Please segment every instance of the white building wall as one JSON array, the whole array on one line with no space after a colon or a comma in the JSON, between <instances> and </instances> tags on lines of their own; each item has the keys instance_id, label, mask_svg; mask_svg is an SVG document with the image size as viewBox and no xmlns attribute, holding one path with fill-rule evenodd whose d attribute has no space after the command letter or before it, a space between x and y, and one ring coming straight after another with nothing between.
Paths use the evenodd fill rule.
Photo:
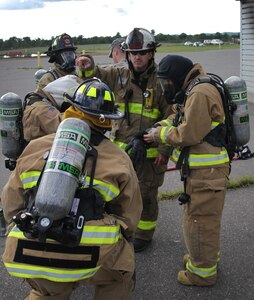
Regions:
<instances>
[{"instance_id":1,"label":"white building wall","mask_svg":"<svg viewBox=\"0 0 254 300\"><path fill-rule=\"evenodd\" d=\"M247 85L248 92L254 93L254 0L242 0L241 3L241 35L240 40L241 38L240 51L240 75L242 79L244 79Z\"/></svg>"}]
</instances>

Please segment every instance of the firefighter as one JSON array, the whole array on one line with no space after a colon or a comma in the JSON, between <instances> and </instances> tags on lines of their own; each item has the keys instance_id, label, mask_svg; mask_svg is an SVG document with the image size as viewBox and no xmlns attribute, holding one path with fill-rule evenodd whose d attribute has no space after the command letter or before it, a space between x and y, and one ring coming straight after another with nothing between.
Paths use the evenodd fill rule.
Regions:
<instances>
[{"instance_id":1,"label":"firefighter","mask_svg":"<svg viewBox=\"0 0 254 300\"><path fill-rule=\"evenodd\" d=\"M76 51L77 47L74 46L72 39L68 34L64 33L57 36L52 40L51 44L46 53L49 57L49 62L54 64L54 68L46 72L37 83L35 91L27 94L25 98L24 114L22 119L24 131L24 137L27 142L47 134L55 132L61 120L61 113L68 107L66 106L59 107L52 97L45 91L45 87L50 83L62 77L69 75L75 76L75 65ZM78 81L78 77L76 76Z\"/></svg>"},{"instance_id":2,"label":"firefighter","mask_svg":"<svg viewBox=\"0 0 254 300\"><path fill-rule=\"evenodd\" d=\"M218 129L222 128L225 117L223 106L223 101L217 88L209 83L203 83L195 86L187 93L188 89L193 85L196 78L208 76L200 64L194 64L188 58L176 55L167 55L160 62L157 76L169 104L175 103L178 107L178 112L173 120L169 118L158 127L151 129L149 133L144 135L144 141L149 142L157 141L162 144L170 145L175 147L171 157L176 163L177 168L181 168L181 176L184 183L184 192L179 198L180 204L184 204L183 228L186 247L188 252L183 259L186 269L178 273L178 281L184 285L210 286L216 284L220 247L220 233L221 221L230 166L229 156L226 150L219 141L222 136L216 136Z\"/></svg>"},{"instance_id":3,"label":"firefighter","mask_svg":"<svg viewBox=\"0 0 254 300\"><path fill-rule=\"evenodd\" d=\"M48 135L30 142L18 160L17 165L3 189L1 197L5 219L8 224L8 234L3 257L3 261L7 270L11 275L25 278L32 288L26 299L69 299L72 292L79 284L88 283L95 285L94 299L131 299L134 286L134 274L135 264L133 244L130 242L139 221L142 209L142 201L137 178L132 163L127 154L105 137L104 133L111 128L111 119L122 117L122 112L117 109L114 104L114 95L107 85L96 78L83 82L76 90L74 96L66 95L72 105L64 114L64 120L71 118L77 118L85 121L91 129L90 148L98 154L94 164L93 156L87 156L84 168L84 179L80 182L81 200L87 208L84 212L85 222L82 231L82 235L78 246L67 246L56 241L59 235L55 234L55 239L48 240L46 236L43 241L31 237L34 231L28 235L21 231L18 225L14 226L13 220L17 220L20 215L31 217L31 213L25 214L26 207L33 207L25 199L24 194L31 194L37 184L45 162L44 158L46 153L50 150L56 134ZM55 185L54 198L58 194L57 190L61 188L61 176L59 176L59 184ZM91 201L86 191L91 188L92 195L96 195L95 201ZM23 226L33 226L35 222L28 222ZM73 145L73 153L77 146L73 143L68 143ZM99 211L101 216L97 217ZM38 226L33 229L38 230Z\"/></svg>"},{"instance_id":4,"label":"firefighter","mask_svg":"<svg viewBox=\"0 0 254 300\"><path fill-rule=\"evenodd\" d=\"M116 97L116 102L125 114L124 118L114 122L110 136L112 141L121 148L126 150L130 149L129 153L134 165L139 180L143 203L143 212L135 235L134 244L135 252L139 252L145 250L151 242L156 228L158 215L158 189L163 183L164 177L164 173L167 167L168 157L168 148L162 145L152 144L149 149L146 149L143 139L143 132L146 128L151 127L154 123L167 117L169 108L156 81L156 77L157 67L154 61L154 57L156 50L160 45L155 41L154 37L148 30L141 28L134 28L128 35L124 44L122 44L122 48L125 52L129 68L124 68L115 66L111 67L105 67L95 66L91 57L87 55L83 55L77 58L76 62L77 68L77 74L83 78L89 76L95 75L105 81L115 93Z\"/></svg>"},{"instance_id":5,"label":"firefighter","mask_svg":"<svg viewBox=\"0 0 254 300\"><path fill-rule=\"evenodd\" d=\"M39 92L31 92L26 95L24 101L24 108L22 120L24 136L25 141L28 142L39 137L52 133L56 132L57 129L62 119L62 113L70 106L68 102L64 101L63 93L69 89L83 82L78 76L72 75L65 75L51 82L46 86Z\"/></svg>"},{"instance_id":6,"label":"firefighter","mask_svg":"<svg viewBox=\"0 0 254 300\"><path fill-rule=\"evenodd\" d=\"M76 51L77 47L75 47L71 37L68 34L64 33L63 34L56 36L52 41L46 53L49 58L48 63L54 63L53 69L48 71L42 77L39 81L35 92L40 94L45 86L49 83L63 76L70 74L75 74L75 65Z\"/></svg>"},{"instance_id":7,"label":"firefighter","mask_svg":"<svg viewBox=\"0 0 254 300\"><path fill-rule=\"evenodd\" d=\"M24 138L27 143L39 137L52 133L56 132L57 129L61 121L61 113L53 103L52 98L47 94L43 92L39 94L35 93L36 92L32 92L27 94L24 100L24 110L22 119L23 129Z\"/></svg>"},{"instance_id":8,"label":"firefighter","mask_svg":"<svg viewBox=\"0 0 254 300\"><path fill-rule=\"evenodd\" d=\"M116 64L119 66L121 66L128 67L128 63L127 63L125 51L123 50L121 46L124 41L125 43L125 38L116 38L111 44L110 48L109 57L112 58L114 64Z\"/></svg>"}]
</instances>

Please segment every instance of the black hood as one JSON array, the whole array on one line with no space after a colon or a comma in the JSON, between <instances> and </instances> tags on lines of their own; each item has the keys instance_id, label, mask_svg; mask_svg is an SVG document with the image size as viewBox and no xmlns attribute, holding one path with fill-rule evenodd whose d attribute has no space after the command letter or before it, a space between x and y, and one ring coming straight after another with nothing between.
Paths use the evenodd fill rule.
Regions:
<instances>
[{"instance_id":1,"label":"black hood","mask_svg":"<svg viewBox=\"0 0 254 300\"><path fill-rule=\"evenodd\" d=\"M185 57L177 55L167 55L160 61L158 70L157 75L158 78L163 78L172 80L174 84L176 92L180 91L180 90L184 83L184 81L186 77L189 72L193 67L193 62L189 59Z\"/></svg>"}]
</instances>

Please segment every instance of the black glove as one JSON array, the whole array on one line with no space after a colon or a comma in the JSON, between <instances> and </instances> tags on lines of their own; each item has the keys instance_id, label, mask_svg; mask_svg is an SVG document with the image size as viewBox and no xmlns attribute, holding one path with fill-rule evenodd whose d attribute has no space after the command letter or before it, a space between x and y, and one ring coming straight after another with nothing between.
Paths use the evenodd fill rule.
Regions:
<instances>
[{"instance_id":1,"label":"black glove","mask_svg":"<svg viewBox=\"0 0 254 300\"><path fill-rule=\"evenodd\" d=\"M145 161L147 151L145 143L143 140L134 137L127 145L125 149L126 152L128 153L133 163L134 166ZM129 154L128 152L130 151L128 150L131 150Z\"/></svg>"}]
</instances>

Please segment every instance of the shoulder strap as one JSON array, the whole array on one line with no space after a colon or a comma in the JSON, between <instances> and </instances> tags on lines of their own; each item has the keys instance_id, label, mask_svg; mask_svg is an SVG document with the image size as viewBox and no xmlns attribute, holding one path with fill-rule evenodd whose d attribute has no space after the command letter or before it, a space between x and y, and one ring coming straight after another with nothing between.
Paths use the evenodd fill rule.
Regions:
<instances>
[{"instance_id":1,"label":"shoulder strap","mask_svg":"<svg viewBox=\"0 0 254 300\"><path fill-rule=\"evenodd\" d=\"M90 141L84 164L84 168L85 168L86 162L89 157L92 158L92 168L91 172L89 188L91 189L93 185L93 181L95 172L98 154L97 150L93 147L93 145L98 146L106 137L102 134L99 132L97 132L91 128L92 133L90 139Z\"/></svg>"},{"instance_id":2,"label":"shoulder strap","mask_svg":"<svg viewBox=\"0 0 254 300\"><path fill-rule=\"evenodd\" d=\"M27 105L31 105L36 102L41 101L42 101L43 98L44 97L39 94L35 92L30 92L25 96L23 104L23 110L25 109Z\"/></svg>"},{"instance_id":3,"label":"shoulder strap","mask_svg":"<svg viewBox=\"0 0 254 300\"><path fill-rule=\"evenodd\" d=\"M186 90L185 93L185 97L187 97L193 88L197 85L201 83L212 83L211 80L211 78L209 77L201 77L194 79L190 84Z\"/></svg>"},{"instance_id":4,"label":"shoulder strap","mask_svg":"<svg viewBox=\"0 0 254 300\"><path fill-rule=\"evenodd\" d=\"M101 133L96 131L91 128L92 133L91 131L90 143L93 145L98 146L104 139L108 139Z\"/></svg>"},{"instance_id":5,"label":"shoulder strap","mask_svg":"<svg viewBox=\"0 0 254 300\"><path fill-rule=\"evenodd\" d=\"M47 73L50 73L53 77L55 80L59 78L59 76L55 70L48 70Z\"/></svg>"}]
</instances>

